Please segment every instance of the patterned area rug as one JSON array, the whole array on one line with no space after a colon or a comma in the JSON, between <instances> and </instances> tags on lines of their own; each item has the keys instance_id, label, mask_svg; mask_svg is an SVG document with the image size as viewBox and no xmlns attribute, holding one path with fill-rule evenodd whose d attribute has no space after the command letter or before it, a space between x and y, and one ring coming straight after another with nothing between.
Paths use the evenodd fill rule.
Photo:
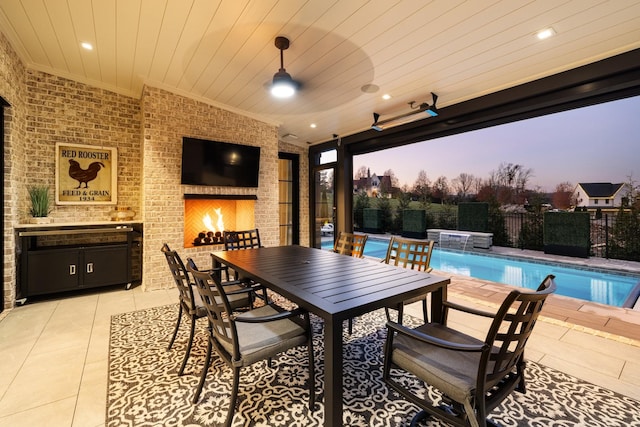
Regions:
<instances>
[{"instance_id":1,"label":"patterned area rug","mask_svg":"<svg viewBox=\"0 0 640 427\"><path fill-rule=\"evenodd\" d=\"M231 387L231 370L214 356L200 400L196 405L191 403L204 360L206 345L206 320L200 320L191 357L184 375L177 376L188 336L188 326L184 319L178 338L171 351L166 350L178 311L177 304L112 316L111 326L107 420L107 426L214 426L222 424L227 411ZM639 426L639 402L535 363L529 362L527 373L527 394L515 393L491 413L490 418L505 426ZM310 414L308 407L308 371L306 363L299 365L299 360L306 361L306 349L292 350L276 358L271 369L264 363L258 363L241 371L239 402L232 426L322 426L324 409L322 324L319 318L312 317L315 337L317 402L316 410ZM418 409L388 390L381 378L385 315L383 311L377 311L355 319L353 335L345 334L344 365L344 424L350 426L407 426ZM423 425L440 426L439 422L430 420Z\"/></svg>"}]
</instances>

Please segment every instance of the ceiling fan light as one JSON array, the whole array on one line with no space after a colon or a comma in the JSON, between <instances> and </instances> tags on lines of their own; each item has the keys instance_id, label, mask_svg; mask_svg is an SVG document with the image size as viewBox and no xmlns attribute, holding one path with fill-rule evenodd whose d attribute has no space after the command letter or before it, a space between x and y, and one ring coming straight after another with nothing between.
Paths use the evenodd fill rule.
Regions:
<instances>
[{"instance_id":1,"label":"ceiling fan light","mask_svg":"<svg viewBox=\"0 0 640 427\"><path fill-rule=\"evenodd\" d=\"M273 77L273 82L271 88L271 94L276 97L281 98L286 98L290 97L294 95L297 89L296 84L288 73L284 69L280 69Z\"/></svg>"}]
</instances>

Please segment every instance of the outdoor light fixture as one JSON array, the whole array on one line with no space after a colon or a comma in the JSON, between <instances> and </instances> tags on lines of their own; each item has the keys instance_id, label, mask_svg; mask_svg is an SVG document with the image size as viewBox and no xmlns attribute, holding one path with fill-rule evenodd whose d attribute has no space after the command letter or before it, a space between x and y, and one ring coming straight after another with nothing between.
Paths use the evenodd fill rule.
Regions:
<instances>
[{"instance_id":1,"label":"outdoor light fixture","mask_svg":"<svg viewBox=\"0 0 640 427\"><path fill-rule=\"evenodd\" d=\"M436 105L436 103L438 96L432 92L431 93L434 104L422 103L415 107L415 101L410 102L409 104L413 111L384 120L379 120L380 114L373 112L374 121L371 126L371 129L378 131L382 131L386 129L426 118L422 113L426 113L430 117L438 116Z\"/></svg>"},{"instance_id":2,"label":"outdoor light fixture","mask_svg":"<svg viewBox=\"0 0 640 427\"><path fill-rule=\"evenodd\" d=\"M275 40L275 45L280 51L280 68L278 72L274 74L273 81L271 88L271 94L276 97L281 98L287 98L293 96L300 85L290 77L292 76L286 72L283 63L283 51L289 48L290 42L286 37L278 36Z\"/></svg>"}]
</instances>

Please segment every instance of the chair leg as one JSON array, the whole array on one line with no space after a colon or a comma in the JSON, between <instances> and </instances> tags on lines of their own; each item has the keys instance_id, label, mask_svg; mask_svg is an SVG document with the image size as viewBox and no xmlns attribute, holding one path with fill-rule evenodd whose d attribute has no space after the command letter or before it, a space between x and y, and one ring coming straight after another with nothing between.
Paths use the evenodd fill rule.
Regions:
<instances>
[{"instance_id":1,"label":"chair leg","mask_svg":"<svg viewBox=\"0 0 640 427\"><path fill-rule=\"evenodd\" d=\"M190 334L188 342L186 351L180 369L178 373L179 376L182 376L188 360L192 347L195 330L196 317L192 315L191 317Z\"/></svg>"},{"instance_id":2,"label":"chair leg","mask_svg":"<svg viewBox=\"0 0 640 427\"><path fill-rule=\"evenodd\" d=\"M194 396L192 401L194 404L198 402L200 394L202 390L211 361L212 345L211 338L209 338L207 348L205 363L202 370L200 380Z\"/></svg>"},{"instance_id":3,"label":"chair leg","mask_svg":"<svg viewBox=\"0 0 640 427\"><path fill-rule=\"evenodd\" d=\"M172 337L169 344L167 348L167 351L171 349L173 344L174 344L179 328L181 322L183 309L182 310L182 306L180 303L179 308L178 316L177 320Z\"/></svg>"},{"instance_id":4,"label":"chair leg","mask_svg":"<svg viewBox=\"0 0 640 427\"><path fill-rule=\"evenodd\" d=\"M315 367L312 332L310 330L309 335L308 345L309 361L309 390L310 388L309 405L310 411L313 412L315 405Z\"/></svg>"},{"instance_id":5,"label":"chair leg","mask_svg":"<svg viewBox=\"0 0 640 427\"><path fill-rule=\"evenodd\" d=\"M423 316L424 323L428 323L429 321L427 309L427 301L426 297L422 300Z\"/></svg>"},{"instance_id":6,"label":"chair leg","mask_svg":"<svg viewBox=\"0 0 640 427\"><path fill-rule=\"evenodd\" d=\"M350 318L348 320L348 334L350 335L352 334L353 326L353 320L354 319Z\"/></svg>"},{"instance_id":7,"label":"chair leg","mask_svg":"<svg viewBox=\"0 0 640 427\"><path fill-rule=\"evenodd\" d=\"M237 399L239 384L240 368L233 368L233 378L232 393L230 401L230 404L225 425L225 427L230 427L234 416Z\"/></svg>"}]
</instances>

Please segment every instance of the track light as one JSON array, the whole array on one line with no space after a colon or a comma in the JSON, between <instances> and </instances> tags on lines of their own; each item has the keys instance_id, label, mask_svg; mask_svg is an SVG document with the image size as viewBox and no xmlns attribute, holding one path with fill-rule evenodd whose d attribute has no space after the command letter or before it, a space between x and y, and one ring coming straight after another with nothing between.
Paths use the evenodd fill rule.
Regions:
<instances>
[{"instance_id":1,"label":"track light","mask_svg":"<svg viewBox=\"0 0 640 427\"><path fill-rule=\"evenodd\" d=\"M384 120L379 120L380 114L374 112L373 115L374 121L370 128L377 131L382 131L386 129L426 118L423 114L424 113L431 117L438 116L438 113L436 103L438 96L431 91L433 102L431 106L426 102L416 106L414 101L410 102L409 104L413 111Z\"/></svg>"},{"instance_id":2,"label":"track light","mask_svg":"<svg viewBox=\"0 0 640 427\"><path fill-rule=\"evenodd\" d=\"M274 74L273 81L271 88L271 94L276 97L281 98L287 98L293 96L298 88L299 84L292 79L291 75L286 72L283 63L283 51L289 48L290 42L286 37L278 36L275 40L275 45L280 51L280 68L278 72Z\"/></svg>"}]
</instances>

